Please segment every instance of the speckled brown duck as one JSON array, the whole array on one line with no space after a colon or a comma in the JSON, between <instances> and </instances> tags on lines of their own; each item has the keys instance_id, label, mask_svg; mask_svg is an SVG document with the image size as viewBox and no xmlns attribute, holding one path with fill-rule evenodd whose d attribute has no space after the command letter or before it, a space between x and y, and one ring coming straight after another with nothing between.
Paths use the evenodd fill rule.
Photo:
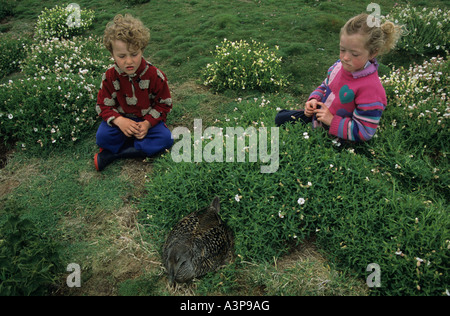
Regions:
<instances>
[{"instance_id":1,"label":"speckled brown duck","mask_svg":"<svg viewBox=\"0 0 450 316\"><path fill-rule=\"evenodd\" d=\"M172 287L175 282L180 283L188 282L195 278L201 277L209 272L214 271L226 262L231 256L233 244L233 237L231 231L222 220L219 215L220 209L220 202L218 197L215 197L210 206L191 213L180 220L174 227L168 236L163 249L163 262L168 274L169 282Z\"/></svg>"}]
</instances>

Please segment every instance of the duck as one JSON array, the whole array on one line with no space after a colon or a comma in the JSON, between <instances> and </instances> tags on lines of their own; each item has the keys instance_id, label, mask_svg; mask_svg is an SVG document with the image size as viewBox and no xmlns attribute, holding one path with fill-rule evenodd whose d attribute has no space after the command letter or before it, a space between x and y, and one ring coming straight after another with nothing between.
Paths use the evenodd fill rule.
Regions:
<instances>
[{"instance_id":1,"label":"duck","mask_svg":"<svg viewBox=\"0 0 450 316\"><path fill-rule=\"evenodd\" d=\"M169 284L173 286L177 283L187 283L191 281L195 278L199 278L210 272L215 271L232 258L232 250L234 243L233 233L219 215L220 209L220 199L216 196L208 207L193 212L182 218L171 230L164 244L162 257L164 266L168 275Z\"/></svg>"}]
</instances>

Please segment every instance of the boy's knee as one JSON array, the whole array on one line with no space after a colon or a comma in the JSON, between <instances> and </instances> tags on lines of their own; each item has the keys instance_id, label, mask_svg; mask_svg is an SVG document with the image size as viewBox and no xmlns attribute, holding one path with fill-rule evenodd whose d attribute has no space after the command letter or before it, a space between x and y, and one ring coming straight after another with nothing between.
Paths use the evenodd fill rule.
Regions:
<instances>
[{"instance_id":1,"label":"boy's knee","mask_svg":"<svg viewBox=\"0 0 450 316\"><path fill-rule=\"evenodd\" d=\"M114 153L117 153L125 141L126 137L117 127L113 127L109 126L106 122L102 122L99 127L96 134L96 142L98 146L102 148L107 149Z\"/></svg>"},{"instance_id":2,"label":"boy's knee","mask_svg":"<svg viewBox=\"0 0 450 316\"><path fill-rule=\"evenodd\" d=\"M167 149L173 146L174 141L170 130L166 127L164 123L160 123L160 124L152 128L152 130L147 137L140 141L135 141L135 147L144 152L147 156L151 156Z\"/></svg>"}]
</instances>

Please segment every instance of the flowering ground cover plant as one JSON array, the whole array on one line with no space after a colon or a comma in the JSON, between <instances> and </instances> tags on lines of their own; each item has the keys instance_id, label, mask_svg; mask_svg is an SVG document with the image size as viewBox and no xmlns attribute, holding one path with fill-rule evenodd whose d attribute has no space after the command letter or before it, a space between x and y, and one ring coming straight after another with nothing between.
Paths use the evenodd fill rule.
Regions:
<instances>
[{"instance_id":1,"label":"flowering ground cover plant","mask_svg":"<svg viewBox=\"0 0 450 316\"><path fill-rule=\"evenodd\" d=\"M15 55L14 65L19 66L26 79L12 80L0 86L2 93L0 97L0 134L3 141L11 140L16 141L23 150L44 150L72 143L78 140L93 127L97 116L92 105L94 103L101 76L111 63L111 59L107 51L103 48L99 37L73 37L73 35L82 33L92 25L94 14L93 10L82 10L77 6L56 6L51 9L44 9L38 19L35 31L35 41L21 48L22 55L6 51L5 57ZM69 21L72 14L75 22ZM22 41L17 40L17 45L22 45Z\"/></svg>"},{"instance_id":2,"label":"flowering ground cover plant","mask_svg":"<svg viewBox=\"0 0 450 316\"><path fill-rule=\"evenodd\" d=\"M28 37L22 36L15 36L7 34L0 36L0 79L10 74L20 70L20 61L26 57L28 47L31 41Z\"/></svg>"},{"instance_id":3,"label":"flowering ground cover plant","mask_svg":"<svg viewBox=\"0 0 450 316\"><path fill-rule=\"evenodd\" d=\"M0 96L0 133L6 140L11 139L17 141L21 148L39 151L73 143L92 129L96 120L96 116L92 106L97 92L98 82L86 77L81 74L67 74L60 76L56 74L49 74L45 76L33 77L11 81L5 84L0 85L2 92Z\"/></svg>"},{"instance_id":4,"label":"flowering ground cover plant","mask_svg":"<svg viewBox=\"0 0 450 316\"><path fill-rule=\"evenodd\" d=\"M76 74L80 73L94 78L102 75L112 61L110 54L103 48L101 37L83 37L79 36L68 39L53 38L33 44L29 46L29 52L24 60L22 61L20 66L23 73L30 76L44 76L50 73L54 73L62 75L69 73Z\"/></svg>"},{"instance_id":5,"label":"flowering ground cover plant","mask_svg":"<svg viewBox=\"0 0 450 316\"><path fill-rule=\"evenodd\" d=\"M412 65L407 69L403 68L395 69L388 75L381 78L387 94L389 106L382 120L382 129L402 129L406 141L411 143L411 147L415 144L426 145L426 152L431 155L441 156L447 153L448 149L450 106L448 87L450 83L450 61L441 57L434 57L429 60L425 60L421 65Z\"/></svg>"},{"instance_id":6,"label":"flowering ground cover plant","mask_svg":"<svg viewBox=\"0 0 450 316\"><path fill-rule=\"evenodd\" d=\"M59 6L57 5L51 9L45 8L41 13L38 18L35 30L35 37L38 39L48 39L56 37L61 38L69 38L75 35L79 35L81 34L91 27L95 15L93 10L83 10L78 7L65 5ZM73 24L69 22L73 20Z\"/></svg>"},{"instance_id":7,"label":"flowering ground cover plant","mask_svg":"<svg viewBox=\"0 0 450 316\"><path fill-rule=\"evenodd\" d=\"M246 89L250 90L252 89L269 92L278 91L289 83L282 72L281 66L282 58L277 56L276 52L270 50L266 45L252 40L251 44L244 40L236 41L230 41L225 38L221 45L216 46L214 63L208 64L203 73L204 85L209 86L218 91L229 89L237 90ZM276 46L276 50L280 49Z\"/></svg>"},{"instance_id":8,"label":"flowering ground cover plant","mask_svg":"<svg viewBox=\"0 0 450 316\"><path fill-rule=\"evenodd\" d=\"M7 83L0 85L2 92L0 96L0 134L4 140L11 139L17 141L21 148L25 150L44 150L76 142L92 129L96 121L97 117L93 106L101 79L101 75L108 67L111 62L109 54L101 47L99 38L91 37L75 37L71 40L55 38L32 44L27 50L28 54L21 64L22 72L26 75L26 79L11 80Z\"/></svg>"},{"instance_id":9,"label":"flowering ground cover plant","mask_svg":"<svg viewBox=\"0 0 450 316\"><path fill-rule=\"evenodd\" d=\"M397 45L397 50L416 55L423 55L436 54L447 55L449 49L448 44L450 41L450 10L443 8L424 8L422 9L409 5L404 6L400 5L394 8L385 18L405 27L407 33L402 37Z\"/></svg>"},{"instance_id":10,"label":"flowering ground cover plant","mask_svg":"<svg viewBox=\"0 0 450 316\"><path fill-rule=\"evenodd\" d=\"M445 172L448 168L419 155L407 166L401 158L409 155L410 147L404 148L404 140L395 138L387 132L376 138L376 142L353 145L329 138L326 131L300 124L280 128L280 167L275 173L261 174L258 163L205 163L174 163L169 154L154 162L154 173L147 185L148 195L143 198L140 207L141 220L155 244L162 246L164 240L161 231L168 231L179 218L207 203L210 195L218 195L221 199L222 217L235 233L236 265L243 261L266 262L287 252L290 247L312 236L316 237L317 243L340 268L353 270L356 275L364 278L368 264L374 262L380 265L382 273L382 287L373 289L373 294L390 295L444 294L448 280L448 268L445 262L449 244L448 231L441 229L450 225L443 198L447 193ZM229 126L272 126L277 109L288 104L297 107L292 97L278 96L274 97L239 99L229 107L235 109L223 118L218 118L214 123L222 128ZM420 179L421 194L410 194L415 190L402 183L412 177ZM438 177L426 183L419 178L421 174L433 174ZM390 145L402 148L401 153L385 152ZM221 282L224 289L236 278L231 276ZM385 153L392 159L388 165L384 160ZM407 176L398 172L400 163L404 172L408 172ZM203 139L203 146L207 146L209 140ZM253 148L245 148L246 156ZM444 170L435 172L436 165ZM404 124L401 116L397 124ZM171 186L170 193L163 186ZM431 231L441 232L434 235Z\"/></svg>"}]
</instances>

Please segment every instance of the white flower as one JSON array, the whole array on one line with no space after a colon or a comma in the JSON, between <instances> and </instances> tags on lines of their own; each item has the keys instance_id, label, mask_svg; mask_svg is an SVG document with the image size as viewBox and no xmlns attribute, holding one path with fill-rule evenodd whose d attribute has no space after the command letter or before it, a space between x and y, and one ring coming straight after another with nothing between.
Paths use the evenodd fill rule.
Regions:
<instances>
[{"instance_id":1,"label":"white flower","mask_svg":"<svg viewBox=\"0 0 450 316\"><path fill-rule=\"evenodd\" d=\"M240 196L237 194L236 193L235 197L234 197L237 202L240 202L240 198L242 198L242 196Z\"/></svg>"},{"instance_id":2,"label":"white flower","mask_svg":"<svg viewBox=\"0 0 450 316\"><path fill-rule=\"evenodd\" d=\"M284 218L284 214L283 213L282 214L280 210L278 214L278 215L280 218Z\"/></svg>"},{"instance_id":3,"label":"white flower","mask_svg":"<svg viewBox=\"0 0 450 316\"><path fill-rule=\"evenodd\" d=\"M12 114L8 114L8 118L11 119L13 119L13 115Z\"/></svg>"},{"instance_id":4,"label":"white flower","mask_svg":"<svg viewBox=\"0 0 450 316\"><path fill-rule=\"evenodd\" d=\"M332 143L333 145L337 147L341 146L341 144L338 138L337 138L333 140Z\"/></svg>"},{"instance_id":5,"label":"white flower","mask_svg":"<svg viewBox=\"0 0 450 316\"><path fill-rule=\"evenodd\" d=\"M297 200L297 202L299 205L303 205L305 203L305 199L301 197ZM308 182L308 186L310 183L311 182Z\"/></svg>"}]
</instances>

